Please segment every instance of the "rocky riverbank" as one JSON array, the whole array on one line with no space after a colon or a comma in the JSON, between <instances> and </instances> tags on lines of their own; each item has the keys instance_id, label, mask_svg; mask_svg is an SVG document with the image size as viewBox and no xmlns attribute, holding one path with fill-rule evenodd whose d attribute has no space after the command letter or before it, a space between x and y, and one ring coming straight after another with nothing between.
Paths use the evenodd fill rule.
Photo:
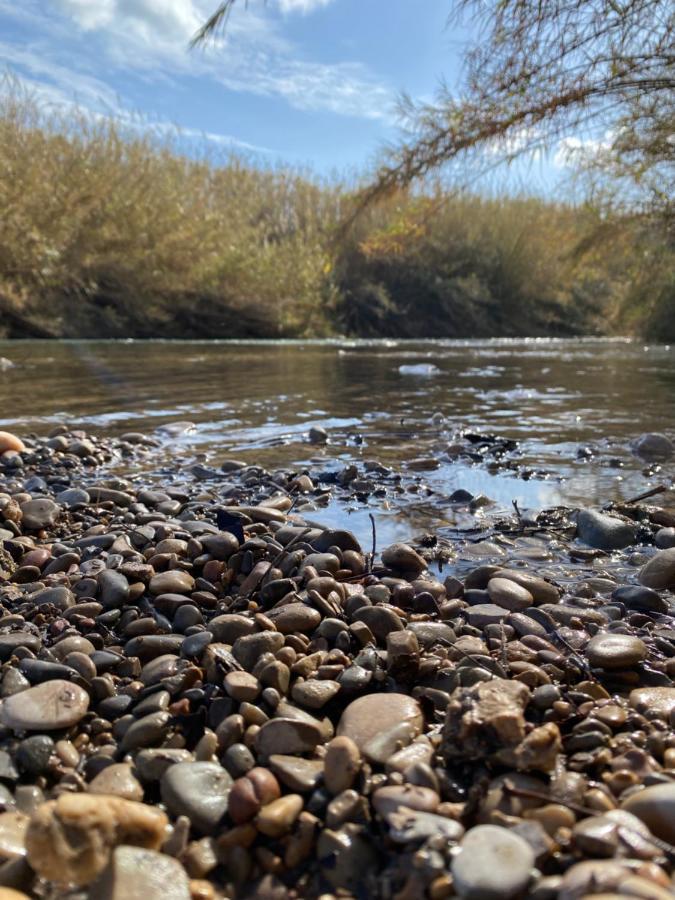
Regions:
<instances>
[{"instance_id":1,"label":"rocky riverbank","mask_svg":"<svg viewBox=\"0 0 675 900\"><path fill-rule=\"evenodd\" d=\"M672 897L675 854L675 495L669 491L606 510L519 511L445 535L377 548L377 533L365 548L347 528L324 528L309 515L322 505L318 474L268 470L227 459L220 467L151 465L157 442L139 433L104 439L59 427L46 438L0 435L0 900L20 897L197 900L221 898L493 898ZM365 476L373 504L396 476L373 464L335 483L353 496ZM452 500L473 515L480 505L469 495Z\"/></svg>"}]
</instances>

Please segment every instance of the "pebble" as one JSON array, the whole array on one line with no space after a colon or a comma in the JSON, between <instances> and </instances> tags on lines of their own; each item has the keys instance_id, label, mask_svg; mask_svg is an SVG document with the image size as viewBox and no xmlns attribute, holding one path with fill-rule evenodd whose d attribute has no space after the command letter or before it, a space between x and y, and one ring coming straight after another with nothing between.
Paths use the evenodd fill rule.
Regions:
<instances>
[{"instance_id":1,"label":"pebble","mask_svg":"<svg viewBox=\"0 0 675 900\"><path fill-rule=\"evenodd\" d=\"M169 766L161 777L161 792L162 800L170 812L175 816L186 815L200 833L209 834L215 831L227 809L229 792L232 784L232 779L228 772L218 764L209 762L184 762Z\"/></svg>"},{"instance_id":2,"label":"pebble","mask_svg":"<svg viewBox=\"0 0 675 900\"><path fill-rule=\"evenodd\" d=\"M657 552L641 569L638 577L641 584L655 590L662 590L675 587L675 547Z\"/></svg>"},{"instance_id":3,"label":"pebble","mask_svg":"<svg viewBox=\"0 0 675 900\"><path fill-rule=\"evenodd\" d=\"M4 431L0 431L0 455L9 451L21 453L25 452L26 448L21 439L12 433Z\"/></svg>"},{"instance_id":4,"label":"pebble","mask_svg":"<svg viewBox=\"0 0 675 900\"><path fill-rule=\"evenodd\" d=\"M647 587L640 585L622 585L613 591L612 595L612 599L623 603L627 608L662 613L667 613L669 608L666 600L655 591Z\"/></svg>"},{"instance_id":5,"label":"pebble","mask_svg":"<svg viewBox=\"0 0 675 900\"><path fill-rule=\"evenodd\" d=\"M351 739L358 748L360 752L373 762L384 764L394 752L412 741L422 731L423 719L422 712L417 701L406 695L396 693L367 695L352 701L343 712L338 725L337 734Z\"/></svg>"},{"instance_id":6,"label":"pebble","mask_svg":"<svg viewBox=\"0 0 675 900\"><path fill-rule=\"evenodd\" d=\"M261 691L261 685L257 678L246 672L229 672L225 677L223 682L225 689L229 696L238 701L254 701L259 695Z\"/></svg>"},{"instance_id":7,"label":"pebble","mask_svg":"<svg viewBox=\"0 0 675 900\"><path fill-rule=\"evenodd\" d=\"M27 501L21 504L22 524L23 527L30 530L39 531L54 525L60 512L60 508L54 501L47 499L40 498Z\"/></svg>"},{"instance_id":8,"label":"pebble","mask_svg":"<svg viewBox=\"0 0 675 900\"><path fill-rule=\"evenodd\" d=\"M318 744L322 743L323 736L319 725L299 719L279 717L264 723L257 734L255 740L256 751L263 757L268 757L276 753L287 755L292 755L312 752Z\"/></svg>"},{"instance_id":9,"label":"pebble","mask_svg":"<svg viewBox=\"0 0 675 900\"><path fill-rule=\"evenodd\" d=\"M22 812L14 811L0 813L0 861L25 856L25 838L29 817Z\"/></svg>"},{"instance_id":10,"label":"pebble","mask_svg":"<svg viewBox=\"0 0 675 900\"><path fill-rule=\"evenodd\" d=\"M302 603L290 603L269 611L268 616L281 634L291 634L296 632L305 633L312 633L321 622L321 614L315 609Z\"/></svg>"},{"instance_id":11,"label":"pebble","mask_svg":"<svg viewBox=\"0 0 675 900\"><path fill-rule=\"evenodd\" d=\"M456 890L464 900L499 900L518 896L527 888L535 862L534 852L525 840L507 829L491 825L478 825L467 832L460 842L459 851L452 861L452 874Z\"/></svg>"},{"instance_id":12,"label":"pebble","mask_svg":"<svg viewBox=\"0 0 675 900\"><path fill-rule=\"evenodd\" d=\"M335 681L318 679L295 683L292 690L292 697L300 706L304 706L311 709L320 709L339 693L340 689L340 684Z\"/></svg>"},{"instance_id":13,"label":"pebble","mask_svg":"<svg viewBox=\"0 0 675 900\"><path fill-rule=\"evenodd\" d=\"M675 781L670 783L651 785L629 795L621 804L622 809L632 814L645 823L652 833L657 837L669 843L675 843Z\"/></svg>"},{"instance_id":14,"label":"pebble","mask_svg":"<svg viewBox=\"0 0 675 900\"><path fill-rule=\"evenodd\" d=\"M629 698L630 706L641 712L651 711L665 718L667 718L675 709L675 687L644 687L635 689L630 692Z\"/></svg>"},{"instance_id":15,"label":"pebble","mask_svg":"<svg viewBox=\"0 0 675 900\"><path fill-rule=\"evenodd\" d=\"M73 683L59 679L55 679L35 686L5 699L0 710L0 719L4 725L16 731L31 730L41 730L50 731L70 727L80 721L87 712L89 705L89 696L84 689Z\"/></svg>"},{"instance_id":16,"label":"pebble","mask_svg":"<svg viewBox=\"0 0 675 900\"><path fill-rule=\"evenodd\" d=\"M124 763L117 763L106 767L90 782L88 789L90 793L118 796L128 800L139 801L143 799L144 793L143 787L133 773L131 765Z\"/></svg>"},{"instance_id":17,"label":"pebble","mask_svg":"<svg viewBox=\"0 0 675 900\"><path fill-rule=\"evenodd\" d=\"M505 578L495 577L489 580L487 588L488 594L491 601L498 606L513 612L522 611L533 604L534 599L531 593L525 588L513 581Z\"/></svg>"},{"instance_id":18,"label":"pebble","mask_svg":"<svg viewBox=\"0 0 675 900\"><path fill-rule=\"evenodd\" d=\"M467 622L470 626L481 629L494 624L498 625L508 616L508 609L493 603L480 603L466 608L463 612Z\"/></svg>"},{"instance_id":19,"label":"pebble","mask_svg":"<svg viewBox=\"0 0 675 900\"><path fill-rule=\"evenodd\" d=\"M302 796L298 794L288 794L273 801L262 808L255 821L257 829L266 836L274 838L280 838L290 830L303 809L304 803Z\"/></svg>"},{"instance_id":20,"label":"pebble","mask_svg":"<svg viewBox=\"0 0 675 900\"><path fill-rule=\"evenodd\" d=\"M280 754L272 754L269 760L270 769L281 782L292 791L304 793L315 789L321 781L324 773L324 761L315 759L305 759L295 756L287 756Z\"/></svg>"},{"instance_id":21,"label":"pebble","mask_svg":"<svg viewBox=\"0 0 675 900\"><path fill-rule=\"evenodd\" d=\"M85 900L161 895L202 900L231 896L324 896L501 897L574 900L599 888L659 898L671 885L672 861L651 840L648 825L672 840L675 701L675 605L662 576L675 515L670 506L633 503L630 522L613 513L581 511L578 526L609 534L625 528L644 543L621 557L570 542L569 510L522 511L522 523L553 522L549 537L521 535L491 516L490 540L392 545L370 561L351 532L302 522L332 496L427 496L424 479L358 459L339 472L268 470L250 463L218 472L204 458L138 486L150 441L90 437L61 425L48 444L35 437L22 459L8 458L0 490L0 575L0 719L4 744L0 748L0 880L31 893L35 889L52 897L75 891ZM45 500L54 504L54 524L38 529L22 522L22 505ZM60 703L34 701L66 688L83 702L73 720L54 718ZM473 516L482 498L462 495L453 509L462 518ZM632 582L640 568L662 573L660 587ZM107 464L129 458L134 478L118 477ZM598 867L595 885L576 874L587 861ZM445 576L430 574L426 554L446 567ZM472 441L459 437L457 453L471 452ZM487 436L485 448L507 449ZM31 729L24 715L38 708Z\"/></svg>"},{"instance_id":22,"label":"pebble","mask_svg":"<svg viewBox=\"0 0 675 900\"><path fill-rule=\"evenodd\" d=\"M89 899L102 898L109 900L192 900L193 896L191 892L189 879L181 863L163 853L137 847L121 845L115 848L109 864L92 887Z\"/></svg>"},{"instance_id":23,"label":"pebble","mask_svg":"<svg viewBox=\"0 0 675 900\"><path fill-rule=\"evenodd\" d=\"M631 635L621 634L601 633L591 639L584 650L590 666L606 669L619 669L636 665L646 659L648 652L648 647L642 640Z\"/></svg>"},{"instance_id":24,"label":"pebble","mask_svg":"<svg viewBox=\"0 0 675 900\"><path fill-rule=\"evenodd\" d=\"M389 568L416 576L420 574L427 568L427 563L413 548L404 543L396 543L386 548L382 553L382 562Z\"/></svg>"},{"instance_id":25,"label":"pebble","mask_svg":"<svg viewBox=\"0 0 675 900\"><path fill-rule=\"evenodd\" d=\"M124 843L157 851L165 839L167 816L157 808L116 797L99 795L64 793L55 800L51 800L39 806L28 822L25 841L27 859L32 868L44 878L61 883L88 884L105 868L115 847Z\"/></svg>"},{"instance_id":26,"label":"pebble","mask_svg":"<svg viewBox=\"0 0 675 900\"><path fill-rule=\"evenodd\" d=\"M635 525L613 516L589 509L581 509L577 516L577 536L581 541L589 546L609 552L623 549L636 542L637 530Z\"/></svg>"},{"instance_id":27,"label":"pebble","mask_svg":"<svg viewBox=\"0 0 675 900\"><path fill-rule=\"evenodd\" d=\"M362 762L361 754L358 746L351 738L345 735L341 735L334 738L328 743L324 760L324 780L327 790L334 795L352 787L361 768Z\"/></svg>"},{"instance_id":28,"label":"pebble","mask_svg":"<svg viewBox=\"0 0 675 900\"><path fill-rule=\"evenodd\" d=\"M161 572L155 575L150 579L149 586L150 592L155 595L176 593L177 594L184 594L191 593L195 587L195 583L193 577L186 572L179 570L169 570L171 571Z\"/></svg>"},{"instance_id":29,"label":"pebble","mask_svg":"<svg viewBox=\"0 0 675 900\"><path fill-rule=\"evenodd\" d=\"M633 449L636 454L646 460L651 461L664 461L669 459L673 456L674 448L672 442L664 435L660 433L645 433L635 440L633 444Z\"/></svg>"},{"instance_id":30,"label":"pebble","mask_svg":"<svg viewBox=\"0 0 675 900\"><path fill-rule=\"evenodd\" d=\"M370 631L380 643L385 643L388 635L392 632L397 631L402 631L404 627L402 620L394 611L386 607L380 606L364 606L357 610L353 615L353 620L363 622L366 624Z\"/></svg>"}]
</instances>

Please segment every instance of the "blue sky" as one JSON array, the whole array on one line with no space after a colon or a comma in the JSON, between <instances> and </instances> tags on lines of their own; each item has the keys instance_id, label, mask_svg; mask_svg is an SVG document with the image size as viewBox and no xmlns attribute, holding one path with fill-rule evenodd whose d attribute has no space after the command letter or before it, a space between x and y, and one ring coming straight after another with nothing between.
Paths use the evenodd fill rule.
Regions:
<instances>
[{"instance_id":1,"label":"blue sky","mask_svg":"<svg viewBox=\"0 0 675 900\"><path fill-rule=\"evenodd\" d=\"M349 173L372 161L382 143L397 139L396 100L402 90L418 99L431 97L440 77L452 84L460 72L462 49L471 34L465 29L446 26L451 0L270 0L251 0L233 12L225 40L205 50L188 51L189 38L217 4L217 0L20 0L0 0L0 59L3 65L29 84L46 103L64 106L75 103L95 113L113 113L129 120L152 122L159 131L178 126L189 141L207 140L214 149L234 147L259 154L267 162L286 161L324 174ZM532 186L550 186L557 166L549 161L519 168L507 177Z\"/></svg>"}]
</instances>

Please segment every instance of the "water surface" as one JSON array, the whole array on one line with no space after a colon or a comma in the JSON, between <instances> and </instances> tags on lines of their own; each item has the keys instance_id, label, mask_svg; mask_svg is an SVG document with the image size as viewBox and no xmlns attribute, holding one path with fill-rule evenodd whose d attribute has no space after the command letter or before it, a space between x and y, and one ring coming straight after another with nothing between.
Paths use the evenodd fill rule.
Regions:
<instances>
[{"instance_id":1,"label":"water surface","mask_svg":"<svg viewBox=\"0 0 675 900\"><path fill-rule=\"evenodd\" d=\"M203 459L214 465L228 455L267 466L341 466L352 460L376 459L403 469L411 458L434 456L442 462L439 469L421 476L435 492L433 503L410 497L407 528L425 526L425 507L437 510L440 500L458 488L485 494L506 509L514 499L523 507L601 504L628 497L672 478L671 466L647 468L629 452L629 441L642 432L656 430L675 436L675 349L621 340L472 340L468 341L219 342L0 342L0 354L15 364L0 373L0 428L43 434L59 422L104 433L156 432L188 459ZM516 439L521 445L514 464L517 473L451 461L445 452L457 433L467 429ZM310 426L323 426L329 433L329 445L319 449L306 440ZM354 512L363 527L364 510Z\"/></svg>"}]
</instances>

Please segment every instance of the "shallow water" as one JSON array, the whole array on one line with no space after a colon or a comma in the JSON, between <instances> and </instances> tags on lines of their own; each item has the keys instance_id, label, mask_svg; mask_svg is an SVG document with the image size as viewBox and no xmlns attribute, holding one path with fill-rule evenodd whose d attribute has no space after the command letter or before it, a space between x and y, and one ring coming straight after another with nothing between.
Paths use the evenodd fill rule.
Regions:
<instances>
[{"instance_id":1,"label":"shallow water","mask_svg":"<svg viewBox=\"0 0 675 900\"><path fill-rule=\"evenodd\" d=\"M468 341L294 342L1 342L0 354L15 365L0 372L0 428L44 433L58 422L102 433L162 430L168 445L189 459L202 458L214 465L228 455L269 466L342 465L350 460L376 459L401 468L412 458L436 456L442 466L421 476L435 492L431 500L409 499L402 517L399 502L390 522L408 530L432 526L446 497L458 488L487 495L506 510L514 499L523 507L602 504L631 496L672 480L673 466L648 469L631 455L628 442L643 431L658 430L675 436L675 348L617 340L496 340ZM521 442L514 460L518 473L450 461L445 449L461 429L494 433ZM330 443L320 449L307 442L307 431L315 424L329 431ZM367 528L366 509L351 512L360 532ZM336 518L331 508L322 519ZM180 423L194 423L185 431Z\"/></svg>"}]
</instances>

